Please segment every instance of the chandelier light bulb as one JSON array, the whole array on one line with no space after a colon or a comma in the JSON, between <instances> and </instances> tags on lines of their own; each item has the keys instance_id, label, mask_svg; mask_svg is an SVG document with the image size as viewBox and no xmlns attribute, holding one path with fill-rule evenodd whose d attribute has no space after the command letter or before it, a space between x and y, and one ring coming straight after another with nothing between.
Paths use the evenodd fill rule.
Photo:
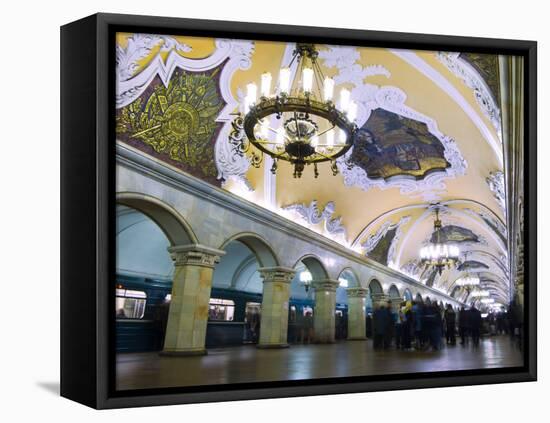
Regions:
<instances>
[{"instance_id":1,"label":"chandelier light bulb","mask_svg":"<svg viewBox=\"0 0 550 423\"><path fill-rule=\"evenodd\" d=\"M345 144L347 139L347 135L345 131L342 129L340 129L339 132L339 137L338 139L339 143Z\"/></svg>"},{"instance_id":2,"label":"chandelier light bulb","mask_svg":"<svg viewBox=\"0 0 550 423\"><path fill-rule=\"evenodd\" d=\"M347 112L349 107L351 96L351 95L350 91L343 87L340 91L340 108L342 112Z\"/></svg>"},{"instance_id":3,"label":"chandelier light bulb","mask_svg":"<svg viewBox=\"0 0 550 423\"><path fill-rule=\"evenodd\" d=\"M305 67L302 72L302 79L303 89L305 93L311 93L313 85L313 81L314 73L312 68Z\"/></svg>"},{"instance_id":4,"label":"chandelier light bulb","mask_svg":"<svg viewBox=\"0 0 550 423\"><path fill-rule=\"evenodd\" d=\"M319 142L319 138L318 135L314 135L311 140L311 145L314 149L315 148L317 147Z\"/></svg>"},{"instance_id":5,"label":"chandelier light bulb","mask_svg":"<svg viewBox=\"0 0 550 423\"><path fill-rule=\"evenodd\" d=\"M263 119L261 122L260 127L260 135L265 141L268 137L269 131L269 122L267 119Z\"/></svg>"},{"instance_id":6,"label":"chandelier light bulb","mask_svg":"<svg viewBox=\"0 0 550 423\"><path fill-rule=\"evenodd\" d=\"M334 145L334 130L332 129L326 133L326 143L328 148L332 148Z\"/></svg>"},{"instance_id":7,"label":"chandelier light bulb","mask_svg":"<svg viewBox=\"0 0 550 423\"><path fill-rule=\"evenodd\" d=\"M323 90L324 100L328 102L328 101L332 101L334 93L334 89L335 83L333 79L329 77L325 77L324 81Z\"/></svg>"},{"instance_id":8,"label":"chandelier light bulb","mask_svg":"<svg viewBox=\"0 0 550 423\"><path fill-rule=\"evenodd\" d=\"M271 89L272 77L271 73L267 72L266 72L261 75L261 95L264 97L269 97Z\"/></svg>"},{"instance_id":9,"label":"chandelier light bulb","mask_svg":"<svg viewBox=\"0 0 550 423\"><path fill-rule=\"evenodd\" d=\"M358 106L356 102L352 101L349 104L348 110L347 113L347 118L348 118L350 122L354 122L356 120L357 116L357 112Z\"/></svg>"},{"instance_id":10,"label":"chandelier light bulb","mask_svg":"<svg viewBox=\"0 0 550 423\"><path fill-rule=\"evenodd\" d=\"M279 76L279 89L280 93L283 93L288 94L290 86L290 82L291 72L290 68L286 67L280 69Z\"/></svg>"},{"instance_id":11,"label":"chandelier light bulb","mask_svg":"<svg viewBox=\"0 0 550 423\"><path fill-rule=\"evenodd\" d=\"M246 96L250 104L254 104L256 102L257 96L257 85L254 83L251 83L247 84L247 96Z\"/></svg>"},{"instance_id":12,"label":"chandelier light bulb","mask_svg":"<svg viewBox=\"0 0 550 423\"><path fill-rule=\"evenodd\" d=\"M285 137L285 131L283 127L279 127L276 132L276 143L279 145L283 145Z\"/></svg>"}]
</instances>

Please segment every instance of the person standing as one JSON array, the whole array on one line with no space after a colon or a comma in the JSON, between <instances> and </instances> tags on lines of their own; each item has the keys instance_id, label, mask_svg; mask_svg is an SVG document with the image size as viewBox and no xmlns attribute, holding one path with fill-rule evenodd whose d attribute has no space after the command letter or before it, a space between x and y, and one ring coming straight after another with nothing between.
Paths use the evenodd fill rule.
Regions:
<instances>
[{"instance_id":1,"label":"person standing","mask_svg":"<svg viewBox=\"0 0 550 423\"><path fill-rule=\"evenodd\" d=\"M373 345L375 349L379 349L384 347L386 342L387 334L388 327L390 323L390 315L389 311L383 303L376 307L373 314Z\"/></svg>"},{"instance_id":2,"label":"person standing","mask_svg":"<svg viewBox=\"0 0 550 423\"><path fill-rule=\"evenodd\" d=\"M471 332L473 346L478 348L480 337L480 332L482 320L480 311L473 305L469 312L470 334Z\"/></svg>"},{"instance_id":3,"label":"person standing","mask_svg":"<svg viewBox=\"0 0 550 423\"><path fill-rule=\"evenodd\" d=\"M463 345L467 345L468 341L469 321L469 312L463 307L461 307L459 314L459 333L461 340L460 344Z\"/></svg>"},{"instance_id":4,"label":"person standing","mask_svg":"<svg viewBox=\"0 0 550 423\"><path fill-rule=\"evenodd\" d=\"M412 314L414 330L415 342L415 347L418 351L423 347L422 330L422 305L419 301L414 301L412 308Z\"/></svg>"},{"instance_id":5,"label":"person standing","mask_svg":"<svg viewBox=\"0 0 550 423\"><path fill-rule=\"evenodd\" d=\"M456 343L455 329L456 321L456 314L451 305L447 303L447 308L446 308L444 317L445 321L446 333L446 343L449 345L455 345Z\"/></svg>"},{"instance_id":6,"label":"person standing","mask_svg":"<svg viewBox=\"0 0 550 423\"><path fill-rule=\"evenodd\" d=\"M403 350L411 350L411 335L413 330L412 325L412 304L409 300L408 302L404 303L400 311L401 331L401 346Z\"/></svg>"}]
</instances>

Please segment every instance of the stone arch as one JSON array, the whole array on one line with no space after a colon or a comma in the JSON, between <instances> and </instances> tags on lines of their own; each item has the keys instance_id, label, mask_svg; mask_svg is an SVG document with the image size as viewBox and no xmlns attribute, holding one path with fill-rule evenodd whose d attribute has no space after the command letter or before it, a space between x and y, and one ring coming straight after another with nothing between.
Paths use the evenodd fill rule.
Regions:
<instances>
[{"instance_id":1,"label":"stone arch","mask_svg":"<svg viewBox=\"0 0 550 423\"><path fill-rule=\"evenodd\" d=\"M399 290L395 284L393 284L389 287L388 292L388 294L391 299L401 299L401 296Z\"/></svg>"},{"instance_id":2,"label":"stone arch","mask_svg":"<svg viewBox=\"0 0 550 423\"><path fill-rule=\"evenodd\" d=\"M243 232L234 235L223 242L219 249L223 250L232 242L237 241L242 243L252 251L256 257L261 267L272 267L279 266L279 260L273 249L267 241L257 234L249 232Z\"/></svg>"},{"instance_id":3,"label":"stone arch","mask_svg":"<svg viewBox=\"0 0 550 423\"><path fill-rule=\"evenodd\" d=\"M404 293L403 291L403 296L406 302L407 301L412 301L413 299L412 293L409 288L405 288Z\"/></svg>"},{"instance_id":4,"label":"stone arch","mask_svg":"<svg viewBox=\"0 0 550 423\"><path fill-rule=\"evenodd\" d=\"M382 285L378 279L374 278L369 281L368 287L369 291L369 292L371 296L376 295L381 295L384 293L383 290Z\"/></svg>"},{"instance_id":5,"label":"stone arch","mask_svg":"<svg viewBox=\"0 0 550 423\"><path fill-rule=\"evenodd\" d=\"M421 303L425 302L424 301L422 296L418 291L415 296L415 301Z\"/></svg>"},{"instance_id":6,"label":"stone arch","mask_svg":"<svg viewBox=\"0 0 550 423\"><path fill-rule=\"evenodd\" d=\"M164 233L172 245L176 246L179 245L198 244L199 242L192 228L176 209L162 201L152 196L130 192L123 192L116 195L116 200L117 204L123 205L139 211L155 222Z\"/></svg>"},{"instance_id":7,"label":"stone arch","mask_svg":"<svg viewBox=\"0 0 550 423\"><path fill-rule=\"evenodd\" d=\"M359 279L356 273L352 268L348 267L347 267L343 269L342 270L338 276L338 280L343 279L347 280L348 282L348 287L351 288L356 288L360 287L360 284Z\"/></svg>"},{"instance_id":8,"label":"stone arch","mask_svg":"<svg viewBox=\"0 0 550 423\"><path fill-rule=\"evenodd\" d=\"M294 264L293 268L295 268L302 262L306 267L312 276L313 280L321 280L329 278L328 273L325 268L321 260L317 256L310 254L303 256Z\"/></svg>"}]
</instances>

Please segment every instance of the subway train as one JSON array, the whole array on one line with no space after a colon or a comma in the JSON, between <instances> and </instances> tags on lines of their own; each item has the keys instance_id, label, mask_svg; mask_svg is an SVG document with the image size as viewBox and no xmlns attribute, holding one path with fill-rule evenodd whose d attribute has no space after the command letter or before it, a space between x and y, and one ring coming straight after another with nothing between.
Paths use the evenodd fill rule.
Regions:
<instances>
[{"instance_id":1,"label":"subway train","mask_svg":"<svg viewBox=\"0 0 550 423\"><path fill-rule=\"evenodd\" d=\"M116 352L141 352L162 350L171 294L172 281L124 275L116 275ZM209 315L206 338L206 348L213 348L257 343L261 327L260 323L262 295L238 290L212 287L209 309ZM289 306L288 343L310 342L307 327L312 325L312 317L315 311L314 299L290 298ZM335 336L337 340L347 338L347 304L337 303L336 308Z\"/></svg>"}]
</instances>

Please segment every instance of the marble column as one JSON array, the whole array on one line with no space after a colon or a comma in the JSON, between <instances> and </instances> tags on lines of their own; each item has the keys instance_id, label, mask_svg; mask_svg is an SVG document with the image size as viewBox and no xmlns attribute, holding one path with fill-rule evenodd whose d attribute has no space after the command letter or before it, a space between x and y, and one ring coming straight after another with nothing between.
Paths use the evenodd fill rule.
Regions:
<instances>
[{"instance_id":1,"label":"marble column","mask_svg":"<svg viewBox=\"0 0 550 423\"><path fill-rule=\"evenodd\" d=\"M314 326L315 338L315 342L320 343L331 343L335 341L335 318L336 290L340 284L337 280L325 279L323 280L316 280L312 281L312 286L315 291Z\"/></svg>"},{"instance_id":2,"label":"marble column","mask_svg":"<svg viewBox=\"0 0 550 423\"><path fill-rule=\"evenodd\" d=\"M290 289L290 285L295 273L294 269L282 267L270 267L257 269L263 279L263 289L261 315L260 334L258 348L283 348L288 347L287 338Z\"/></svg>"},{"instance_id":3,"label":"marble column","mask_svg":"<svg viewBox=\"0 0 550 423\"><path fill-rule=\"evenodd\" d=\"M220 258L226 252L197 244L177 246L168 248L175 265L173 278L172 295L169 311L164 347L162 355L199 355L206 354L205 343L213 270Z\"/></svg>"},{"instance_id":4,"label":"marble column","mask_svg":"<svg viewBox=\"0 0 550 423\"><path fill-rule=\"evenodd\" d=\"M366 340L366 298L368 290L364 288L349 288L346 290L348 301L348 340Z\"/></svg>"}]
</instances>

